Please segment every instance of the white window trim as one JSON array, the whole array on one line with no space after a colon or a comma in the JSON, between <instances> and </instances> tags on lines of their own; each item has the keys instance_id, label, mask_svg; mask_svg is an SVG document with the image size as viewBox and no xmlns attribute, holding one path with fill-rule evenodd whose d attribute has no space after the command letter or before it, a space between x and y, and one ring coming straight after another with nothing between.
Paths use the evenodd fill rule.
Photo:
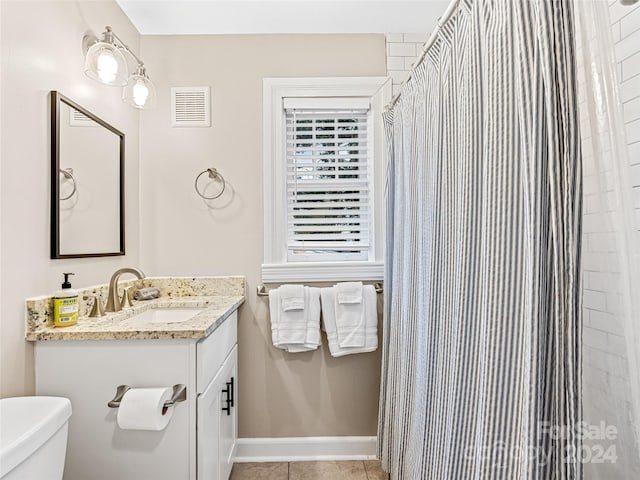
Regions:
<instances>
[{"instance_id":1,"label":"white window trim","mask_svg":"<svg viewBox=\"0 0 640 480\"><path fill-rule=\"evenodd\" d=\"M373 281L383 279L384 266L383 262L384 250L383 237L384 231L383 199L385 163L384 137L382 116L384 107L391 98L391 83L387 77L339 77L335 78L264 78L263 83L263 180L264 202L264 261L262 267L262 282L268 283L354 280ZM286 170L286 161L282 142L273 139L285 139L285 115L282 107L284 97L341 97L370 97L374 139L373 148L373 168L374 172L371 194L374 209L373 226L373 259L369 261L347 262L305 262L287 263L285 229L280 227L286 224L286 185L284 181Z\"/></svg>"}]
</instances>

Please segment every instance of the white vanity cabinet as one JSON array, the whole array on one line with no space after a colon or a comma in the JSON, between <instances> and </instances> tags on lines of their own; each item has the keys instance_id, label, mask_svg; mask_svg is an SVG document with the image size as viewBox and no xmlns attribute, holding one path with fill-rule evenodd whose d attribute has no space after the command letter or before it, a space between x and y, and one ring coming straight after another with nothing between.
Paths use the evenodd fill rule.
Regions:
<instances>
[{"instance_id":1,"label":"white vanity cabinet","mask_svg":"<svg viewBox=\"0 0 640 480\"><path fill-rule=\"evenodd\" d=\"M204 339L87 340L36 342L36 394L70 397L73 412L69 425L69 435L64 480L138 480L143 477L158 480L225 480L229 478L236 447L237 431L237 311L233 311L214 332ZM187 400L175 405L169 425L161 432L149 431L121 430L117 424L117 409L107 407L120 384L136 387L156 387L183 384L187 386Z\"/></svg>"},{"instance_id":2,"label":"white vanity cabinet","mask_svg":"<svg viewBox=\"0 0 640 480\"><path fill-rule=\"evenodd\" d=\"M224 326L216 337L211 336L197 345L198 368L197 431L197 455L198 459L197 480L227 480L230 474L236 449L237 429L237 357L236 330Z\"/></svg>"},{"instance_id":3,"label":"white vanity cabinet","mask_svg":"<svg viewBox=\"0 0 640 480\"><path fill-rule=\"evenodd\" d=\"M237 347L235 347L220 370L204 391L198 398L197 403L198 459L198 480L226 480L230 474L235 453L237 434L237 418L235 405L237 400ZM211 452L218 452L213 456Z\"/></svg>"}]
</instances>

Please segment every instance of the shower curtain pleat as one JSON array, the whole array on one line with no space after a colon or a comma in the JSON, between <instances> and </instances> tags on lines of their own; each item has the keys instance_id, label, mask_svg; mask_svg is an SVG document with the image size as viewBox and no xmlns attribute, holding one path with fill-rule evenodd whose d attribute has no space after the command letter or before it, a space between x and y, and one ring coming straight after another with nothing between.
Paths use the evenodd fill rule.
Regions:
<instances>
[{"instance_id":1,"label":"shower curtain pleat","mask_svg":"<svg viewBox=\"0 0 640 480\"><path fill-rule=\"evenodd\" d=\"M571 3L554 0L499 2L487 0L460 0L457 10L445 24L393 108L385 113L388 161L386 192L387 247L386 251L383 350L378 452L392 479L529 479L581 478L581 465L575 461L579 443L573 432L581 418L580 386L580 256L581 164L577 123ZM550 435L550 427L560 427L564 435Z\"/></svg>"}]
</instances>

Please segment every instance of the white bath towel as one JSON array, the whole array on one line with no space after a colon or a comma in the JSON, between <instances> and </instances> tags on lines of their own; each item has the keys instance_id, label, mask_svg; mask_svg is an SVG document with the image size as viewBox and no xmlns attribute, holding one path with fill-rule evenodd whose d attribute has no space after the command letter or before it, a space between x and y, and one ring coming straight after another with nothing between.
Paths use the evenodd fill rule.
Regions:
<instances>
[{"instance_id":1,"label":"white bath towel","mask_svg":"<svg viewBox=\"0 0 640 480\"><path fill-rule=\"evenodd\" d=\"M339 342L336 311L336 291L335 287L325 288L321 289L321 298L324 330L326 331L330 351L333 357L338 357L351 354L370 352L375 351L378 345L377 326L377 299L374 286L363 286L363 298L362 303L364 310L364 322L360 327L364 340L364 345L355 347L342 347Z\"/></svg>"},{"instance_id":2,"label":"white bath towel","mask_svg":"<svg viewBox=\"0 0 640 480\"><path fill-rule=\"evenodd\" d=\"M339 304L358 304L362 303L362 292L363 286L362 282L343 282L335 285L337 293L337 300Z\"/></svg>"},{"instance_id":3,"label":"white bath towel","mask_svg":"<svg viewBox=\"0 0 640 480\"><path fill-rule=\"evenodd\" d=\"M270 290L269 298L272 333L272 341L274 346L292 353L308 351L317 349L320 344L319 324L320 320L320 288L304 287L304 308L295 310L283 311L280 289Z\"/></svg>"},{"instance_id":4,"label":"white bath towel","mask_svg":"<svg viewBox=\"0 0 640 480\"><path fill-rule=\"evenodd\" d=\"M362 296L363 286L361 282L345 282L334 285L336 326L339 345L341 348L350 347L365 347L365 307L362 301Z\"/></svg>"},{"instance_id":5,"label":"white bath towel","mask_svg":"<svg viewBox=\"0 0 640 480\"><path fill-rule=\"evenodd\" d=\"M303 285L281 285L278 289L282 305L282 311L286 312L293 310L303 310L305 305L305 293Z\"/></svg>"}]
</instances>

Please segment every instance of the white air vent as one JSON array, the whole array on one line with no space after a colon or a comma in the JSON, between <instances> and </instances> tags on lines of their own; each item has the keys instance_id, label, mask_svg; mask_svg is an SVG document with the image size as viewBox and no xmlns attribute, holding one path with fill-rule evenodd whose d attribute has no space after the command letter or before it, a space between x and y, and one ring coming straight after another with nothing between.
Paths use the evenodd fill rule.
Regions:
<instances>
[{"instance_id":1,"label":"white air vent","mask_svg":"<svg viewBox=\"0 0 640 480\"><path fill-rule=\"evenodd\" d=\"M69 108L70 113L69 126L90 127L94 127L98 125L90 118L81 112L73 108Z\"/></svg>"},{"instance_id":2,"label":"white air vent","mask_svg":"<svg viewBox=\"0 0 640 480\"><path fill-rule=\"evenodd\" d=\"M206 87L172 87L171 94L172 101L171 105L172 127L211 127L210 87Z\"/></svg>"}]
</instances>

